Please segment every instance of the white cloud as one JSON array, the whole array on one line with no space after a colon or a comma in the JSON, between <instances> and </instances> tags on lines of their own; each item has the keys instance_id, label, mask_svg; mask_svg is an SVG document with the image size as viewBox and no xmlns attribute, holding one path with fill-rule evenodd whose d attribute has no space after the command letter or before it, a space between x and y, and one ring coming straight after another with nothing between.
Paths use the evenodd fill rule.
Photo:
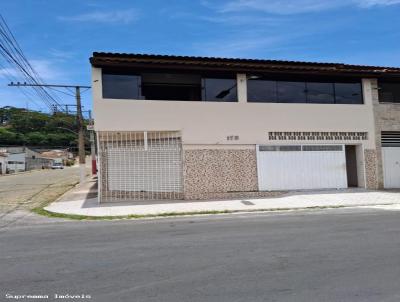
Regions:
<instances>
[{"instance_id":1,"label":"white cloud","mask_svg":"<svg viewBox=\"0 0 400 302\"><path fill-rule=\"evenodd\" d=\"M353 5L363 8L369 8L375 6L387 6L400 4L400 0L333 0L329 1L317 0L231 0L219 6L214 6L209 2L204 2L202 3L208 7L213 7L218 11L222 13L239 12L246 10L250 10L274 14L286 15L324 11Z\"/></svg>"},{"instance_id":2,"label":"white cloud","mask_svg":"<svg viewBox=\"0 0 400 302\"><path fill-rule=\"evenodd\" d=\"M54 81L58 83L61 82L66 81L67 77L67 75L64 71L59 69L56 65L55 62L48 60L30 60L30 62L35 71L39 74L42 79L46 82Z\"/></svg>"},{"instance_id":3,"label":"white cloud","mask_svg":"<svg viewBox=\"0 0 400 302\"><path fill-rule=\"evenodd\" d=\"M61 81L68 80L68 75L65 71L56 66L59 65L55 61L49 60L45 60L39 59L41 60L29 60L30 63L33 68L45 82L48 81L56 81L57 83ZM20 71L15 68L9 67L4 68L0 69L0 78L9 81L19 81L23 82L24 75Z\"/></svg>"},{"instance_id":4,"label":"white cloud","mask_svg":"<svg viewBox=\"0 0 400 302\"><path fill-rule=\"evenodd\" d=\"M278 26L282 24L287 21L280 17L279 18L273 17L258 17L251 15L244 15L236 14L234 15L230 14L228 15L224 15L200 16L198 17L200 20L218 24L225 24L230 26L249 25L255 25L253 24L259 25Z\"/></svg>"},{"instance_id":5,"label":"white cloud","mask_svg":"<svg viewBox=\"0 0 400 302\"><path fill-rule=\"evenodd\" d=\"M50 55L56 59L61 60L67 60L73 58L75 54L74 52L61 50L60 49L50 48L48 52L49 52Z\"/></svg>"},{"instance_id":6,"label":"white cloud","mask_svg":"<svg viewBox=\"0 0 400 302\"><path fill-rule=\"evenodd\" d=\"M139 16L137 11L133 9L129 9L125 10L103 11L97 11L71 16L61 16L57 18L62 21L83 22L103 23L116 24L128 24L132 22L138 20Z\"/></svg>"},{"instance_id":7,"label":"white cloud","mask_svg":"<svg viewBox=\"0 0 400 302\"><path fill-rule=\"evenodd\" d=\"M12 80L18 76L19 75L15 69L11 68L4 68L0 69L0 78L4 78L8 80Z\"/></svg>"},{"instance_id":8,"label":"white cloud","mask_svg":"<svg viewBox=\"0 0 400 302\"><path fill-rule=\"evenodd\" d=\"M358 0L356 1L360 7L367 8L375 6L389 6L393 5L400 4L400 0Z\"/></svg>"},{"instance_id":9,"label":"white cloud","mask_svg":"<svg viewBox=\"0 0 400 302\"><path fill-rule=\"evenodd\" d=\"M253 10L276 14L286 15L310 12L322 11L346 5L346 1L340 0L323 1L317 0L248 0L234 0L228 2L220 8L220 12L236 12L244 10Z\"/></svg>"}]
</instances>

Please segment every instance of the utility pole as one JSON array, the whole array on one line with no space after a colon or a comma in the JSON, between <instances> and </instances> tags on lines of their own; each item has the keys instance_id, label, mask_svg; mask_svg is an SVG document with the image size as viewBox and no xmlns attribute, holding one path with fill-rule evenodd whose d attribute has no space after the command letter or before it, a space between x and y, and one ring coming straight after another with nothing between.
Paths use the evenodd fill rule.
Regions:
<instances>
[{"instance_id":1,"label":"utility pole","mask_svg":"<svg viewBox=\"0 0 400 302\"><path fill-rule=\"evenodd\" d=\"M64 85L42 84L37 84L21 83L19 82L15 83L11 82L8 86L20 87L23 86L27 87L28 86L54 87L63 88L75 88L75 92L77 112L78 139L78 149L79 161L80 179L80 183L83 183L85 178L85 150L84 131L85 131L84 127L82 111L81 98L81 94L80 89L83 88L90 89L90 86L72 85Z\"/></svg>"},{"instance_id":2,"label":"utility pole","mask_svg":"<svg viewBox=\"0 0 400 302\"><path fill-rule=\"evenodd\" d=\"M76 98L77 110L77 114L78 136L78 148L79 158L80 178L80 182L83 183L85 178L85 151L84 130L85 132L84 127L81 102L80 87L76 85L75 89L76 93L75 94Z\"/></svg>"},{"instance_id":3,"label":"utility pole","mask_svg":"<svg viewBox=\"0 0 400 302\"><path fill-rule=\"evenodd\" d=\"M95 152L95 142L93 126L94 125L91 113L91 110L88 111L89 117L89 124L88 128L90 137L91 151L91 155L92 171L92 175L96 175L97 173L96 157Z\"/></svg>"}]
</instances>

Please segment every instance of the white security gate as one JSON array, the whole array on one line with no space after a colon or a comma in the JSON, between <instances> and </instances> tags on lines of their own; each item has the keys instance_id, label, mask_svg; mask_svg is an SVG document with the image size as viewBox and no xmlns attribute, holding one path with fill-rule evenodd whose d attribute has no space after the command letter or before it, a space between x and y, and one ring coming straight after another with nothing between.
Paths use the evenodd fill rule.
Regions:
<instances>
[{"instance_id":1,"label":"white security gate","mask_svg":"<svg viewBox=\"0 0 400 302\"><path fill-rule=\"evenodd\" d=\"M313 145L275 146L261 145L257 147L257 161L259 190L285 190L308 189L347 188L347 180L345 150L343 145Z\"/></svg>"},{"instance_id":2,"label":"white security gate","mask_svg":"<svg viewBox=\"0 0 400 302\"><path fill-rule=\"evenodd\" d=\"M400 188L400 131L382 131L381 134L382 156L383 164L384 188Z\"/></svg>"},{"instance_id":3,"label":"white security gate","mask_svg":"<svg viewBox=\"0 0 400 302\"><path fill-rule=\"evenodd\" d=\"M182 155L181 138L179 132L151 132L99 132L100 162L100 201L138 200L175 199L181 199L183 191L182 184Z\"/></svg>"}]
</instances>

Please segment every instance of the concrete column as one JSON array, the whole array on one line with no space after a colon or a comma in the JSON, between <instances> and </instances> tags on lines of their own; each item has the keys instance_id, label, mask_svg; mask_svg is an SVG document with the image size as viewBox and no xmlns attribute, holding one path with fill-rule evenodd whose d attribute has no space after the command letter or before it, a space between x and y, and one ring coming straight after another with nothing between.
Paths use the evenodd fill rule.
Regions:
<instances>
[{"instance_id":1,"label":"concrete column","mask_svg":"<svg viewBox=\"0 0 400 302\"><path fill-rule=\"evenodd\" d=\"M238 102L241 103L247 103L247 81L246 74L237 74L237 90Z\"/></svg>"},{"instance_id":2,"label":"concrete column","mask_svg":"<svg viewBox=\"0 0 400 302\"><path fill-rule=\"evenodd\" d=\"M364 100L364 106L368 107L369 118L373 124L371 126L371 131L369 131L369 141L368 146L365 150L364 159L365 163L366 177L366 187L369 189L375 189L383 187L382 167L380 139L380 130L378 125L379 121L377 118L375 110L376 106L379 102L378 98L377 81L376 79L362 79L363 92Z\"/></svg>"},{"instance_id":3,"label":"concrete column","mask_svg":"<svg viewBox=\"0 0 400 302\"><path fill-rule=\"evenodd\" d=\"M375 137L377 164L377 188L382 190L384 186L383 171L383 161L382 156L381 137L381 133L382 129L381 124L381 117L379 113L379 106L380 108L379 100L378 83L377 79L370 79L371 91L371 95L373 108L375 127Z\"/></svg>"}]
</instances>

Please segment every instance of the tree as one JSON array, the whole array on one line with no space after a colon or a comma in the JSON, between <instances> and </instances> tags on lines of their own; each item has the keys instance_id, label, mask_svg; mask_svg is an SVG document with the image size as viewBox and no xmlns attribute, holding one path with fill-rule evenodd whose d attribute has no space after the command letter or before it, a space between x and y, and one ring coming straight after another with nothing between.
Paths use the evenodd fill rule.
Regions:
<instances>
[{"instance_id":1,"label":"tree","mask_svg":"<svg viewBox=\"0 0 400 302\"><path fill-rule=\"evenodd\" d=\"M20 108L8 107L0 108L0 144L7 145L26 145L52 147L66 147L75 146L77 140L76 127L76 116L63 113L57 113L52 115Z\"/></svg>"}]
</instances>

